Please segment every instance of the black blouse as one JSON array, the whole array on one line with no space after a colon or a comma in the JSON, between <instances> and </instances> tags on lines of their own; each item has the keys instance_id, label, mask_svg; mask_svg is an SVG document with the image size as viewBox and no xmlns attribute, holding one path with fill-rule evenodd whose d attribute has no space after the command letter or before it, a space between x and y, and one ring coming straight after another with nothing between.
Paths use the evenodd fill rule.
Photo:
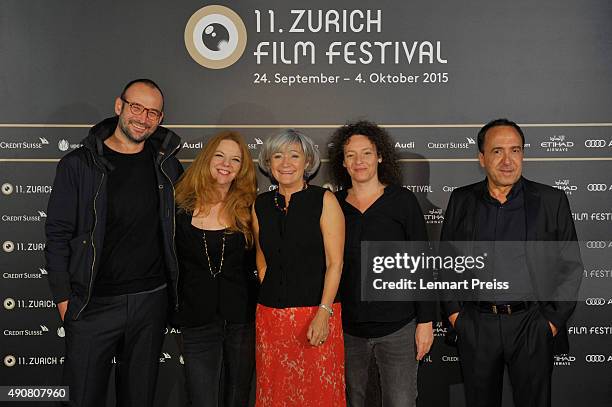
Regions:
<instances>
[{"instance_id":1,"label":"black blouse","mask_svg":"<svg viewBox=\"0 0 612 407\"><path fill-rule=\"evenodd\" d=\"M346 332L356 336L373 337L387 335L400 328L405 324L416 317L418 322L429 322L435 319L437 305L433 302L369 302L361 301L361 241L427 241L428 237L422 212L414 194L407 189L394 185L388 185L383 194L363 213L346 201L348 191L342 190L335 193L345 216L346 228L344 263L340 291L342 306L343 325Z\"/></svg>"},{"instance_id":2,"label":"black blouse","mask_svg":"<svg viewBox=\"0 0 612 407\"><path fill-rule=\"evenodd\" d=\"M265 277L260 288L259 303L266 306L276 308L315 306L321 303L326 267L325 253L320 223L323 205L323 199L326 189L311 184L307 189L292 194L287 214L276 207L274 200L276 191L267 192L258 196L255 203L255 209L259 225L259 242L265 258L267 266ZM277 201L280 207L284 207L284 197L278 193Z\"/></svg>"},{"instance_id":3,"label":"black blouse","mask_svg":"<svg viewBox=\"0 0 612 407\"><path fill-rule=\"evenodd\" d=\"M181 212L176 214L176 231L175 240L179 265L179 312L173 316L174 325L191 327L202 325L220 319L238 323L254 321L257 292L257 280L255 274L255 261L254 250L245 249L245 239L243 233L226 233L222 269L214 278L209 268L209 262L205 252L203 232L205 232L210 262L215 273L219 268L224 230L204 231L191 224L192 214Z\"/></svg>"}]
</instances>

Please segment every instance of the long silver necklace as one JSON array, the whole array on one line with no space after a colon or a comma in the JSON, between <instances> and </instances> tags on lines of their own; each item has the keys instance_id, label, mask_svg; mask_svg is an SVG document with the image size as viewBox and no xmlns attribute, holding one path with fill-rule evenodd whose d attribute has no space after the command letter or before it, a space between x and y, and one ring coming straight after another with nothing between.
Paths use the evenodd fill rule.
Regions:
<instances>
[{"instance_id":1,"label":"long silver necklace","mask_svg":"<svg viewBox=\"0 0 612 407\"><path fill-rule=\"evenodd\" d=\"M206 236L204 229L202 229L203 237L204 244L205 254L207 258L209 269L212 277L215 278L220 272L221 274L224 258L224 254L226 234L226 230L224 228L223 231L222 238L221 257L219 266L217 270L214 270L211 260L209 256L208 247Z\"/></svg>"}]
</instances>

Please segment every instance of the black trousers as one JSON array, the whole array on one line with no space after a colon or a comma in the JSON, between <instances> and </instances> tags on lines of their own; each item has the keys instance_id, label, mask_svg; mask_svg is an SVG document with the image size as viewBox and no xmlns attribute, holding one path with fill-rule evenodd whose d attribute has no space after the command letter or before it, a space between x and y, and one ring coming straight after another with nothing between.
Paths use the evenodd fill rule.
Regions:
<instances>
[{"instance_id":1,"label":"black trousers","mask_svg":"<svg viewBox=\"0 0 612 407\"><path fill-rule=\"evenodd\" d=\"M504 369L507 365L512 388L514 404L518 407L551 407L551 379L553 364L553 336L547 320L543 316L535 304L524 310L508 315L499 315L482 312L472 304L467 303L456 320L455 327L458 333L458 348L468 407L496 407L501 406Z\"/></svg>"},{"instance_id":2,"label":"black trousers","mask_svg":"<svg viewBox=\"0 0 612 407\"><path fill-rule=\"evenodd\" d=\"M182 349L186 379L187 393L190 401L188 406L197 407L219 406L234 407L248 407L251 387L255 366L255 322L235 323L222 320L218 320L202 326L181 328Z\"/></svg>"},{"instance_id":3,"label":"black trousers","mask_svg":"<svg viewBox=\"0 0 612 407\"><path fill-rule=\"evenodd\" d=\"M63 383L69 387L71 407L102 407L106 406L109 377L112 366L112 359L116 355L116 395L118 407L144 407L153 406L160 357L166 323L168 302L166 287L148 292L108 297L93 297L78 320L74 321L67 317L78 311L69 309L64 324L66 335L66 355L63 376Z\"/></svg>"}]
</instances>

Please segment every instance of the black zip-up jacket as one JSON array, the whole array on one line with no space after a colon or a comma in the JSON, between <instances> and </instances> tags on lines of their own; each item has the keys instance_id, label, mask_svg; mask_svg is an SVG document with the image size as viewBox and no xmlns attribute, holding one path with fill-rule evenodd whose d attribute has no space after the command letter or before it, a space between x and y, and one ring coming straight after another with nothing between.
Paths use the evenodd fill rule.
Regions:
<instances>
[{"instance_id":1,"label":"black zip-up jacket","mask_svg":"<svg viewBox=\"0 0 612 407\"><path fill-rule=\"evenodd\" d=\"M82 146L63 157L59 162L47 210L45 258L49 284L55 303L69 300L69 309L64 318L77 319L88 304L92 293L92 286L99 268L105 230L107 201L107 174L113 170L112 164L103 156L103 141L112 135L117 126L118 116L106 119L94 126L82 142ZM174 308L178 307L177 283L178 279L178 266L174 241L174 184L184 170L175 155L180 147L180 137L173 132L161 126L148 138L156 153L155 165L160 207L160 219L169 291Z\"/></svg>"}]
</instances>

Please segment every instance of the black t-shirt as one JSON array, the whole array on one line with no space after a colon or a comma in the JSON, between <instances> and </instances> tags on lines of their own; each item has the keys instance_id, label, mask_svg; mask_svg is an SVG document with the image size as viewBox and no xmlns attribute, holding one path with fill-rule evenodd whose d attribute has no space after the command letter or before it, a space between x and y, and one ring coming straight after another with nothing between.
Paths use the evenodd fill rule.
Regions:
<instances>
[{"instance_id":1,"label":"black t-shirt","mask_svg":"<svg viewBox=\"0 0 612 407\"><path fill-rule=\"evenodd\" d=\"M110 296L141 292L158 287L166 282L163 260L163 238L160 225L158 186L155 171L154 152L148 141L142 151L135 154L123 154L115 151L104 145L104 156L115 168L107 174L107 218L106 225L98 225L105 228L105 236L100 255L101 261L93 290L93 296Z\"/></svg>"},{"instance_id":2,"label":"black t-shirt","mask_svg":"<svg viewBox=\"0 0 612 407\"><path fill-rule=\"evenodd\" d=\"M179 312L173 316L173 324L180 326L199 326L218 319L239 323L254 321L258 282L255 272L255 249L246 249L244 234L236 232L234 233L223 230L203 230L191 224L191 214L182 211L176 214L176 234L175 239L179 264ZM206 238L207 256L204 245L204 233ZM223 250L223 263L220 271L221 257ZM225 233L225 243L222 242Z\"/></svg>"},{"instance_id":3,"label":"black t-shirt","mask_svg":"<svg viewBox=\"0 0 612 407\"><path fill-rule=\"evenodd\" d=\"M266 192L258 196L255 203L255 209L259 225L259 242L265 258L267 267L265 276L260 289L259 303L266 306L276 308L315 306L320 304L323 290L326 267L324 243L320 225L325 189L311 185L306 189L292 194L288 210L286 214L277 208L274 201L275 191ZM279 194L277 200L280 207L285 206L284 197Z\"/></svg>"}]
</instances>

